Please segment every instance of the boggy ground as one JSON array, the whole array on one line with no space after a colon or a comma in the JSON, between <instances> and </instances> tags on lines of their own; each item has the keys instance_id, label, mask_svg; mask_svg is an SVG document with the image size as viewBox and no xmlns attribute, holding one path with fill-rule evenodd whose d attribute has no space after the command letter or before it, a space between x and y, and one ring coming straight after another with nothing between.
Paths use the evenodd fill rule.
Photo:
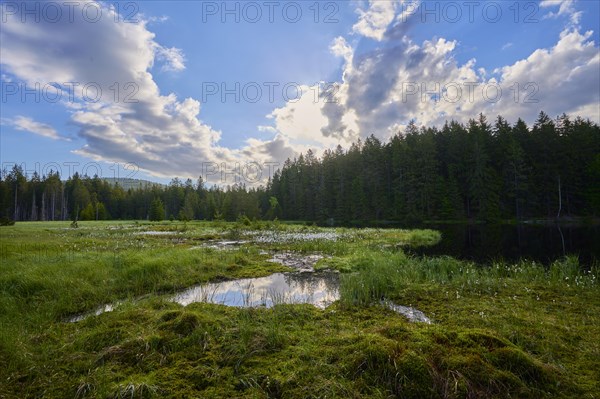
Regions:
<instances>
[{"instance_id":1,"label":"boggy ground","mask_svg":"<svg viewBox=\"0 0 600 399\"><path fill-rule=\"evenodd\" d=\"M574 258L568 258L547 268L524 261L516 265L495 264L482 267L448 258L411 258L402 253L403 246L433 244L440 237L433 231L323 229L274 223L183 223L88 222L69 230L68 223L25 223L1 228L0 311L0 398L47 397L51 398L242 397L438 398L491 397L596 397L600 389L600 293L597 267L582 271ZM238 308L199 303L183 307L170 300L174 292L201 282L266 275L290 269L267 260L280 250L326 255L316 267L341 270L340 300L323 311L309 305L280 304L272 308ZM434 323L414 323L379 304L386 300L421 309ZM70 316L119 300L124 302L116 310L75 323L66 322ZM249 241L224 251L204 244L221 240Z\"/></svg>"}]
</instances>

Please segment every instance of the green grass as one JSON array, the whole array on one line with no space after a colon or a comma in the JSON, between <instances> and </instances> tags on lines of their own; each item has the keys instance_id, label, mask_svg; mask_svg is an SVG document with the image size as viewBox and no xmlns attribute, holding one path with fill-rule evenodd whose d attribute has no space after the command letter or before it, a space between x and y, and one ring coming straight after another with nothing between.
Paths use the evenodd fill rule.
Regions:
<instances>
[{"instance_id":1,"label":"green grass","mask_svg":"<svg viewBox=\"0 0 600 399\"><path fill-rule=\"evenodd\" d=\"M521 286L528 292L534 287L547 290L598 288L600 271L595 264L590 270L582 270L576 257L571 256L554 262L548 268L530 261L522 261L516 264L496 263L484 267L447 257L418 258L406 256L403 252L393 253L378 251L368 251L345 258L328 260L321 265L347 272L357 271L341 277L341 302L348 305L371 305L385 299L405 299L398 296L406 289L413 286L434 285L440 287L455 289L459 292L494 293L505 290L509 285L515 288Z\"/></svg>"},{"instance_id":2,"label":"green grass","mask_svg":"<svg viewBox=\"0 0 600 399\"><path fill-rule=\"evenodd\" d=\"M504 397L550 397L565 389L578 394L578 388L562 376L561 370L536 359L508 341L488 331L457 327L449 328L411 324L394 314L381 308L333 309L320 311L307 305L280 305L272 309L238 309L197 303L185 309L171 303L153 302L86 320L79 325L56 326L35 338L47 346L47 351L36 361L45 366L26 371L17 378L18 390L23 396L76 397L78 391L93 397L117 397L133 390L135 397L384 397L391 395L403 397L464 397L470 394ZM561 381L564 387L556 386L556 381Z\"/></svg>"},{"instance_id":3,"label":"green grass","mask_svg":"<svg viewBox=\"0 0 600 399\"><path fill-rule=\"evenodd\" d=\"M600 294L598 267L583 271L574 257L561 260L547 268L533 263L495 264L486 268L448 258L415 258L404 255L403 247L436 243L440 234L430 230L327 229L306 226L241 221L237 223L210 223L82 222L79 229L68 229L69 222L23 223L0 228L0 398L129 398L202 397L293 398L328 397L351 398L577 397L594 398L600 390ZM316 266L341 270L341 300L323 311L308 305L278 305L270 309L241 309L209 304L194 304L184 307L169 301L169 294L200 282L267 275L286 268L270 262L262 250L316 251L330 256ZM204 242L215 239L244 239L249 232L274 231L292 238L281 242L249 243L228 252L200 247ZM432 325L409 323L404 317L378 305L384 299L420 309L434 321ZM68 316L125 298L125 302L115 311L74 323L64 322ZM304 234L336 232L336 240L296 238ZM143 231L161 231L169 234L145 235Z\"/></svg>"}]
</instances>

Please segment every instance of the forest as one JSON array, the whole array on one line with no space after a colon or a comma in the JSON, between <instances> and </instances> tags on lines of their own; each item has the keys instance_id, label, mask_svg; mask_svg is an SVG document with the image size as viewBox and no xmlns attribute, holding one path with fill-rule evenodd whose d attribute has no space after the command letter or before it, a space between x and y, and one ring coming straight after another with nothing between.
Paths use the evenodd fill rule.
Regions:
<instances>
[{"instance_id":1,"label":"forest","mask_svg":"<svg viewBox=\"0 0 600 399\"><path fill-rule=\"evenodd\" d=\"M592 121L563 115L553 119L541 111L532 128L520 119L513 125L499 115L493 123L481 114L464 125L453 120L442 127L419 127L413 122L384 143L373 135L353 144L346 150L339 146L318 157L311 151L286 161L265 186L247 187L242 184L207 187L200 176L197 181L174 178L168 186L159 184L127 189L98 177L81 176L76 173L64 181L58 173L27 176L18 164L0 175L0 217L4 223L28 220L89 220L124 219L235 220L244 216L250 219L273 219L344 223L356 221L392 221L407 222L453 220L525 220L535 218L595 217L600 215L600 126Z\"/></svg>"}]
</instances>

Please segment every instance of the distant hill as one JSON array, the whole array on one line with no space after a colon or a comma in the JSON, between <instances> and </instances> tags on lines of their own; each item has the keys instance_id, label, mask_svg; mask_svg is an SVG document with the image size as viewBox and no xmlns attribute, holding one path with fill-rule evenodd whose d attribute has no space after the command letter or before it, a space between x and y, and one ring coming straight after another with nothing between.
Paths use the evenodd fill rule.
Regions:
<instances>
[{"instance_id":1,"label":"distant hill","mask_svg":"<svg viewBox=\"0 0 600 399\"><path fill-rule=\"evenodd\" d=\"M124 190L141 188L145 188L153 186L164 187L164 185L160 183L150 181L141 179L123 178L101 178L105 181L114 186L118 183Z\"/></svg>"}]
</instances>

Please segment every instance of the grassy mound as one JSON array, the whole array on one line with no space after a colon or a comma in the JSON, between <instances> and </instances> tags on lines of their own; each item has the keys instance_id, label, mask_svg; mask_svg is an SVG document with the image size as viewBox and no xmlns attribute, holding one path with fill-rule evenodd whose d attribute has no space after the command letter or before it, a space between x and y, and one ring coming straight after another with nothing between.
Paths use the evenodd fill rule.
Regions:
<instances>
[{"instance_id":1,"label":"grassy mound","mask_svg":"<svg viewBox=\"0 0 600 399\"><path fill-rule=\"evenodd\" d=\"M379 307L318 310L310 306L279 305L272 309L241 309L196 303L185 308L172 303L152 300L137 306L87 319L79 324L60 325L34 338L45 345L45 353L35 359L37 368L23 372L12 384L13 392L20 392L25 397L211 397L326 397L415 398L526 397L537 398L580 393L576 386L556 367L542 362L490 331L409 323L399 315Z\"/></svg>"}]
</instances>

